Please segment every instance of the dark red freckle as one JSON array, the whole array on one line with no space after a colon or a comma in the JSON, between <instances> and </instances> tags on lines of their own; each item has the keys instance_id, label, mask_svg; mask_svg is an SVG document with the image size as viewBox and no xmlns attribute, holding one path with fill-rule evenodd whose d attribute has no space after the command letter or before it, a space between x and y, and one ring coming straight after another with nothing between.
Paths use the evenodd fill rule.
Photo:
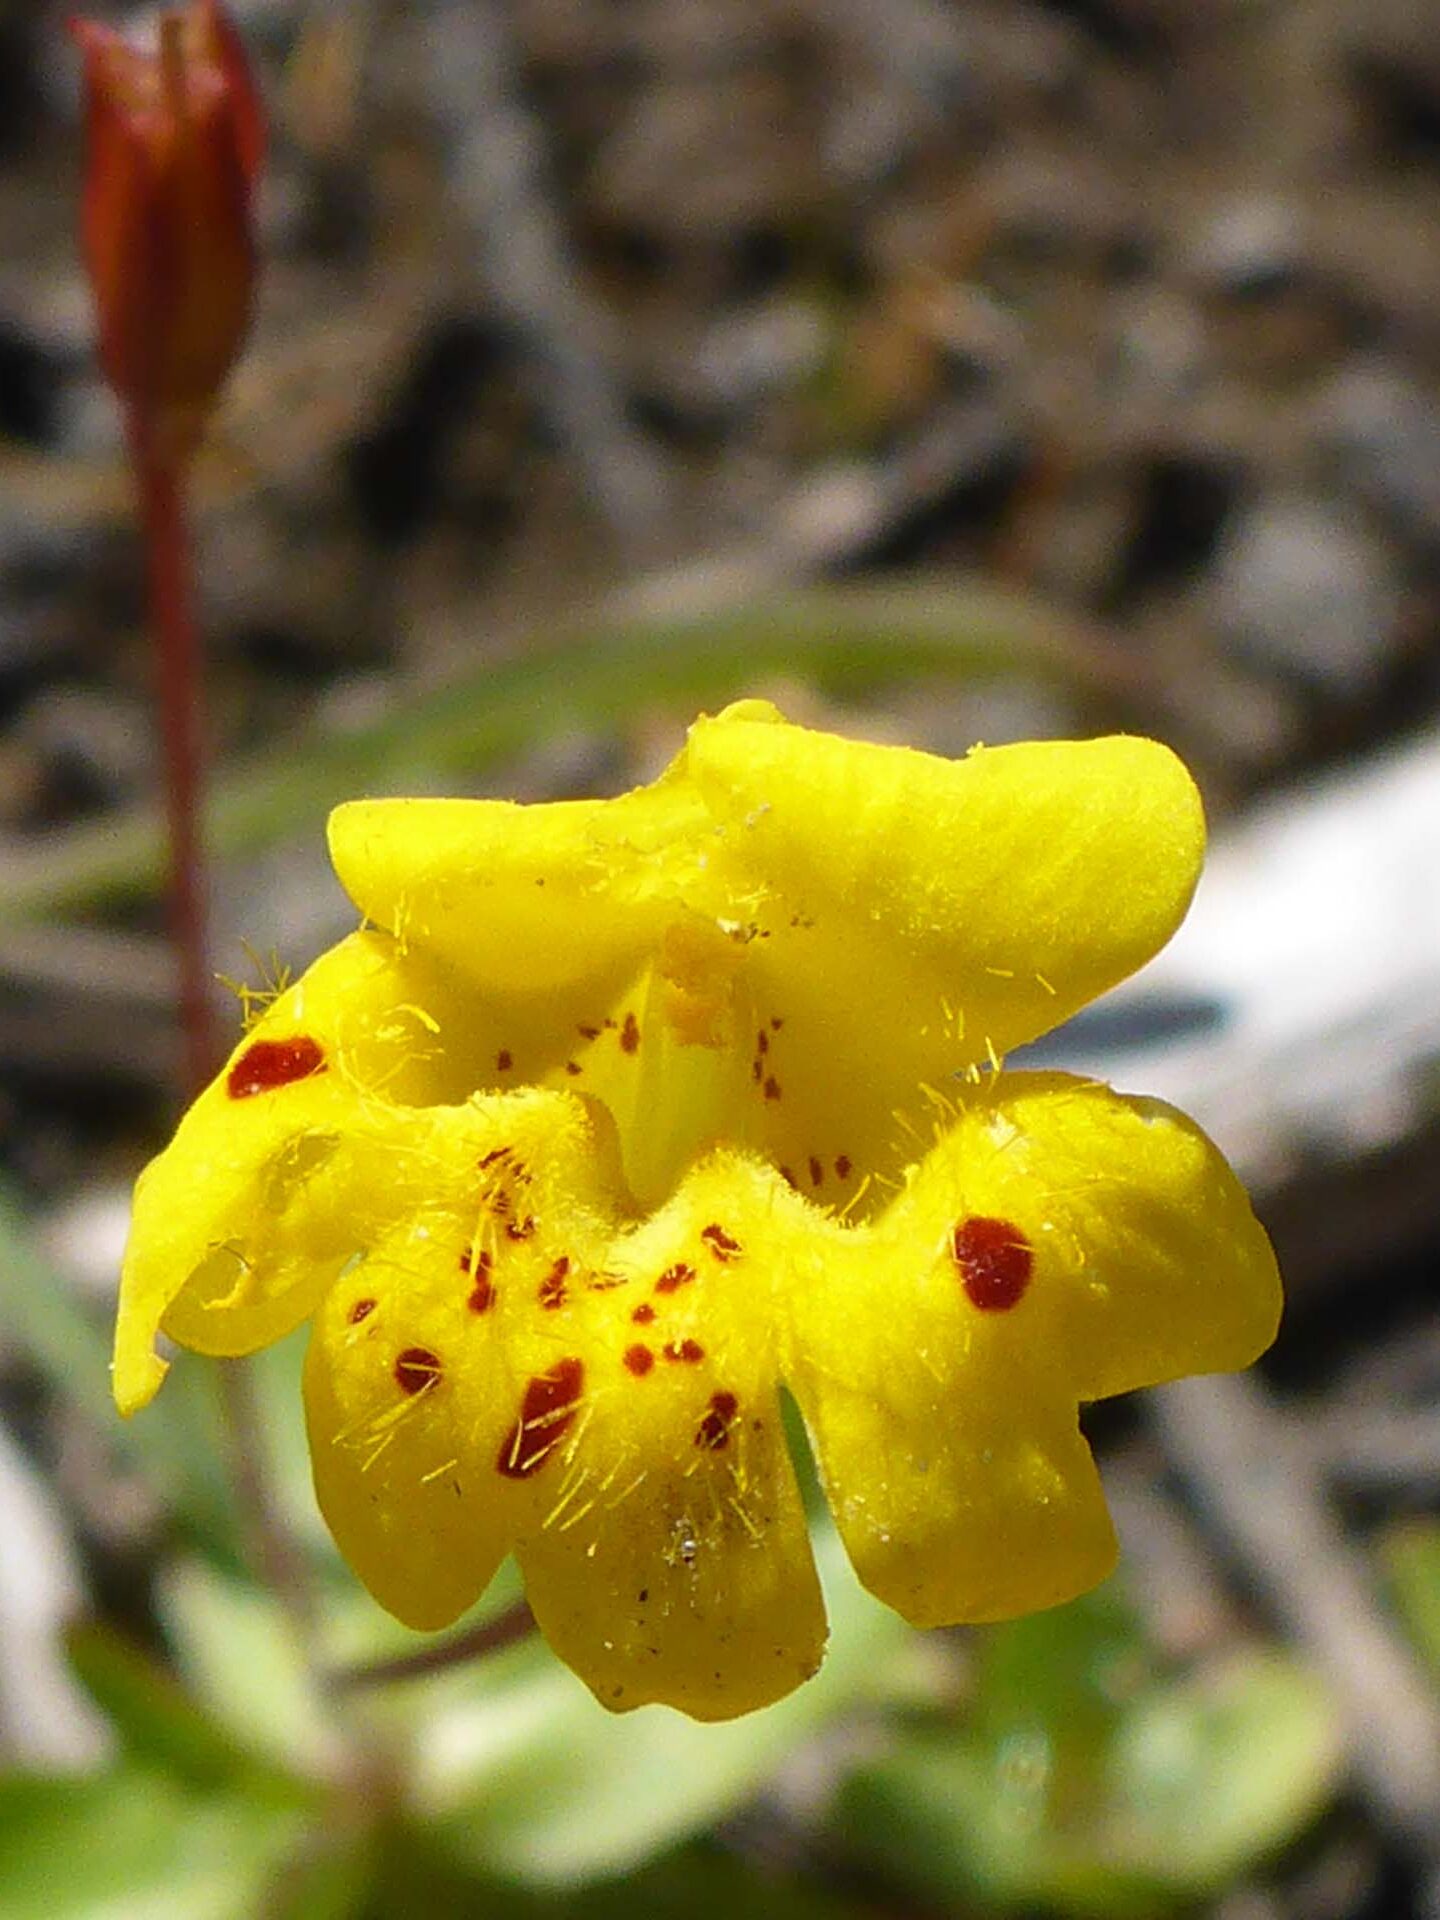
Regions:
<instances>
[{"instance_id":1,"label":"dark red freckle","mask_svg":"<svg viewBox=\"0 0 1440 1920\"><path fill-rule=\"evenodd\" d=\"M667 1342L663 1349L664 1356L667 1361L674 1363L695 1364L704 1359L704 1349L693 1339L687 1338L679 1342Z\"/></svg>"},{"instance_id":2,"label":"dark red freckle","mask_svg":"<svg viewBox=\"0 0 1440 1920\"><path fill-rule=\"evenodd\" d=\"M763 1088L764 1097L768 1101L778 1101L782 1096L782 1089L777 1079L773 1075L766 1078Z\"/></svg>"},{"instance_id":3,"label":"dark red freckle","mask_svg":"<svg viewBox=\"0 0 1440 1920\"><path fill-rule=\"evenodd\" d=\"M325 1054L319 1043L309 1036L299 1035L287 1040L263 1040L254 1042L231 1069L227 1079L227 1093L234 1099L248 1098L326 1071Z\"/></svg>"},{"instance_id":4,"label":"dark red freckle","mask_svg":"<svg viewBox=\"0 0 1440 1920\"><path fill-rule=\"evenodd\" d=\"M483 1273L489 1272L493 1265L493 1258L489 1251L484 1249L477 1250L468 1247L461 1251L458 1260L460 1270L468 1274L473 1270Z\"/></svg>"},{"instance_id":5,"label":"dark red freckle","mask_svg":"<svg viewBox=\"0 0 1440 1920\"><path fill-rule=\"evenodd\" d=\"M640 1604L645 1604L649 1597L648 1588L640 1590L637 1596L637 1602Z\"/></svg>"},{"instance_id":6,"label":"dark red freckle","mask_svg":"<svg viewBox=\"0 0 1440 1920\"><path fill-rule=\"evenodd\" d=\"M530 1378L523 1396L519 1418L501 1444L496 1464L497 1471L506 1477L524 1478L538 1471L576 1418L584 1376L583 1362L577 1358L565 1358L556 1363L547 1373Z\"/></svg>"},{"instance_id":7,"label":"dark red freckle","mask_svg":"<svg viewBox=\"0 0 1440 1920\"><path fill-rule=\"evenodd\" d=\"M681 1262L674 1265L661 1274L655 1284L655 1291L664 1294L673 1293L680 1287L696 1279L696 1270L687 1263Z\"/></svg>"},{"instance_id":8,"label":"dark red freckle","mask_svg":"<svg viewBox=\"0 0 1440 1920\"><path fill-rule=\"evenodd\" d=\"M722 1390L711 1395L709 1409L700 1422L696 1432L694 1445L718 1451L727 1445L731 1427L738 1410L738 1401L733 1393Z\"/></svg>"},{"instance_id":9,"label":"dark red freckle","mask_svg":"<svg viewBox=\"0 0 1440 1920\"><path fill-rule=\"evenodd\" d=\"M355 1325L365 1320L375 1308L376 1304L375 1299L360 1299L355 1302L350 1309L347 1317L350 1324Z\"/></svg>"},{"instance_id":10,"label":"dark red freckle","mask_svg":"<svg viewBox=\"0 0 1440 1920\"><path fill-rule=\"evenodd\" d=\"M763 1076L763 1065L758 1056L752 1063L752 1079L758 1084L761 1080Z\"/></svg>"},{"instance_id":11,"label":"dark red freckle","mask_svg":"<svg viewBox=\"0 0 1440 1920\"><path fill-rule=\"evenodd\" d=\"M757 1035L757 1050L762 1056L768 1052L770 1042L768 1034L762 1028Z\"/></svg>"},{"instance_id":12,"label":"dark red freckle","mask_svg":"<svg viewBox=\"0 0 1440 1920\"><path fill-rule=\"evenodd\" d=\"M1009 1221L986 1217L971 1217L957 1224L953 1232L953 1252L967 1296L976 1308L989 1311L1013 1309L1024 1294L1031 1276L1033 1261L1031 1248L1023 1233Z\"/></svg>"},{"instance_id":13,"label":"dark red freckle","mask_svg":"<svg viewBox=\"0 0 1440 1920\"><path fill-rule=\"evenodd\" d=\"M641 1036L638 1022L634 1012L626 1012L624 1023L620 1033L620 1047L628 1054L633 1054L638 1050Z\"/></svg>"},{"instance_id":14,"label":"dark red freckle","mask_svg":"<svg viewBox=\"0 0 1440 1920\"><path fill-rule=\"evenodd\" d=\"M486 1274L482 1273L477 1277L467 1301L468 1309L477 1314L483 1314L489 1311L495 1300L495 1289L492 1282Z\"/></svg>"},{"instance_id":15,"label":"dark red freckle","mask_svg":"<svg viewBox=\"0 0 1440 1920\"><path fill-rule=\"evenodd\" d=\"M715 1258L723 1263L739 1254L741 1250L740 1243L735 1239L718 1223L712 1223L703 1229L700 1237L706 1242Z\"/></svg>"},{"instance_id":16,"label":"dark red freckle","mask_svg":"<svg viewBox=\"0 0 1440 1920\"><path fill-rule=\"evenodd\" d=\"M792 1190L798 1191L798 1183L792 1170L786 1166L781 1165L778 1170L781 1176Z\"/></svg>"},{"instance_id":17,"label":"dark red freckle","mask_svg":"<svg viewBox=\"0 0 1440 1920\"><path fill-rule=\"evenodd\" d=\"M515 1241L523 1241L531 1237L535 1231L537 1223L534 1216L527 1216L521 1221L507 1221L505 1231L508 1238Z\"/></svg>"},{"instance_id":18,"label":"dark red freckle","mask_svg":"<svg viewBox=\"0 0 1440 1920\"><path fill-rule=\"evenodd\" d=\"M439 1358L433 1351L420 1347L412 1347L404 1350L397 1356L393 1371L396 1382L407 1395L414 1395L429 1389L439 1381L443 1370Z\"/></svg>"},{"instance_id":19,"label":"dark red freckle","mask_svg":"<svg viewBox=\"0 0 1440 1920\"><path fill-rule=\"evenodd\" d=\"M568 1075L573 1076L579 1076L583 1071L582 1066L577 1062L573 1060L567 1060L565 1068Z\"/></svg>"},{"instance_id":20,"label":"dark red freckle","mask_svg":"<svg viewBox=\"0 0 1440 1920\"><path fill-rule=\"evenodd\" d=\"M501 1146L487 1152L478 1162L479 1167L483 1170L508 1157L513 1152L513 1148L509 1146Z\"/></svg>"},{"instance_id":21,"label":"dark red freckle","mask_svg":"<svg viewBox=\"0 0 1440 1920\"><path fill-rule=\"evenodd\" d=\"M638 1343L628 1348L623 1357L625 1366L633 1375L640 1377L648 1373L654 1365L654 1354L648 1346Z\"/></svg>"},{"instance_id":22,"label":"dark red freckle","mask_svg":"<svg viewBox=\"0 0 1440 1920\"><path fill-rule=\"evenodd\" d=\"M852 1163L847 1155L841 1154L835 1158L834 1166L836 1177L841 1180L847 1179L852 1171Z\"/></svg>"},{"instance_id":23,"label":"dark red freckle","mask_svg":"<svg viewBox=\"0 0 1440 1920\"><path fill-rule=\"evenodd\" d=\"M782 1018L772 1017L770 1021L770 1026L773 1031L778 1032L783 1028L784 1022Z\"/></svg>"},{"instance_id":24,"label":"dark red freckle","mask_svg":"<svg viewBox=\"0 0 1440 1920\"><path fill-rule=\"evenodd\" d=\"M547 1310L555 1310L565 1305L568 1295L565 1283L570 1267L569 1257L563 1255L558 1258L538 1289L539 1303Z\"/></svg>"},{"instance_id":25,"label":"dark red freckle","mask_svg":"<svg viewBox=\"0 0 1440 1920\"><path fill-rule=\"evenodd\" d=\"M577 1031L581 1037L588 1041L592 1041L598 1038L601 1031L599 1027L591 1025L579 1025Z\"/></svg>"},{"instance_id":26,"label":"dark red freckle","mask_svg":"<svg viewBox=\"0 0 1440 1920\"><path fill-rule=\"evenodd\" d=\"M808 1168L812 1186L817 1188L823 1183L824 1175L824 1169L820 1160L813 1155L809 1157Z\"/></svg>"},{"instance_id":27,"label":"dark red freckle","mask_svg":"<svg viewBox=\"0 0 1440 1920\"><path fill-rule=\"evenodd\" d=\"M655 1318L655 1308L647 1302L636 1307L631 1316L632 1322L639 1325L646 1325L652 1323Z\"/></svg>"},{"instance_id":28,"label":"dark red freckle","mask_svg":"<svg viewBox=\"0 0 1440 1920\"><path fill-rule=\"evenodd\" d=\"M513 1057L509 1049L501 1049L496 1055L496 1071L502 1073L506 1073L512 1070L513 1064Z\"/></svg>"}]
</instances>

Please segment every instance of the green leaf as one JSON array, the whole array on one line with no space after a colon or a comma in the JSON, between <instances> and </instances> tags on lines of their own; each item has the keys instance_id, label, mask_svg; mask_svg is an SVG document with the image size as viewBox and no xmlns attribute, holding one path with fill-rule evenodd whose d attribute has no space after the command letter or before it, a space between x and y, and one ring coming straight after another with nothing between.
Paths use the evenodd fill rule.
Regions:
<instances>
[{"instance_id":1,"label":"green leaf","mask_svg":"<svg viewBox=\"0 0 1440 1920\"><path fill-rule=\"evenodd\" d=\"M207 825L211 846L220 855L252 851L282 839L304 824L317 835L328 808L357 794L395 791L442 774L466 780L522 749L577 727L613 726L634 716L639 701L695 707L720 704L776 674L802 674L852 694L923 677L1074 668L1077 645L1060 617L1017 594L963 579L931 578L871 585L829 585L770 596L760 602L678 617L642 607L575 621L546 649L495 660L352 731L312 739L222 771L212 786ZM0 866L0 892L15 919L35 917L155 888L165 869L159 809L147 805L44 837L43 845L11 852Z\"/></svg>"},{"instance_id":2,"label":"green leaf","mask_svg":"<svg viewBox=\"0 0 1440 1920\"><path fill-rule=\"evenodd\" d=\"M1413 1520L1391 1530L1382 1541L1381 1555L1394 1602L1414 1645L1436 1675L1440 1677L1440 1523L1428 1520Z\"/></svg>"},{"instance_id":3,"label":"green leaf","mask_svg":"<svg viewBox=\"0 0 1440 1920\"><path fill-rule=\"evenodd\" d=\"M715 1822L749 1797L783 1757L827 1719L884 1688L887 1661L905 1648L910 1629L855 1584L832 1528L819 1533L815 1544L830 1603L832 1635L827 1661L817 1677L776 1705L739 1721L703 1726L667 1709L652 1707L613 1717L537 1641L487 1662L472 1674L416 1686L412 1810L469 1869L511 1875L540 1886L563 1886L619 1872Z\"/></svg>"},{"instance_id":4,"label":"green leaf","mask_svg":"<svg viewBox=\"0 0 1440 1920\"><path fill-rule=\"evenodd\" d=\"M267 1910L265 1893L304 1831L305 1816L237 1793L193 1794L162 1770L127 1762L103 1775L74 1779L16 1777L0 1780L0 1879L5 1920L250 1920Z\"/></svg>"},{"instance_id":5,"label":"green leaf","mask_svg":"<svg viewBox=\"0 0 1440 1920\"><path fill-rule=\"evenodd\" d=\"M70 1627L65 1640L72 1669L121 1736L132 1760L165 1768L187 1785L209 1789L230 1783L249 1766L247 1758L236 1742L203 1712L174 1678L149 1655L103 1622L89 1620Z\"/></svg>"},{"instance_id":6,"label":"green leaf","mask_svg":"<svg viewBox=\"0 0 1440 1920\"><path fill-rule=\"evenodd\" d=\"M89 1420L121 1459L138 1471L177 1511L195 1537L236 1565L240 1554L234 1509L224 1474L212 1382L195 1370L176 1382L163 1401L128 1423L120 1420L111 1397L109 1336L37 1253L13 1194L0 1182L0 1327L45 1375L58 1393Z\"/></svg>"},{"instance_id":7,"label":"green leaf","mask_svg":"<svg viewBox=\"0 0 1440 1920\"><path fill-rule=\"evenodd\" d=\"M1214 1892L1297 1836L1324 1806L1338 1779L1342 1748L1333 1707L1310 1673L1279 1654L1248 1653L1178 1682L1149 1686L1119 1715L1096 1766L1082 1774L1056 1766L1056 1748L1033 1720L1019 1720L1008 1735L993 1723L983 1736L963 1730L909 1734L889 1756L858 1769L840 1795L835 1821L847 1844L928 1898L1083 1915L1150 1914Z\"/></svg>"},{"instance_id":8,"label":"green leaf","mask_svg":"<svg viewBox=\"0 0 1440 1920\"><path fill-rule=\"evenodd\" d=\"M1249 1651L1144 1697L1122 1723L1112 1759L1112 1847L1116 1855L1182 1892L1217 1891L1257 1861L1291 1842L1319 1815L1337 1786L1343 1757L1343 1739L1334 1705L1317 1675L1280 1652Z\"/></svg>"},{"instance_id":9,"label":"green leaf","mask_svg":"<svg viewBox=\"0 0 1440 1920\"><path fill-rule=\"evenodd\" d=\"M303 1776L324 1778L340 1757L339 1738L331 1711L321 1695L304 1650L279 1603L260 1588L225 1575L195 1557L173 1565L160 1579L160 1606L182 1676L212 1716L249 1752Z\"/></svg>"},{"instance_id":10,"label":"green leaf","mask_svg":"<svg viewBox=\"0 0 1440 1920\"><path fill-rule=\"evenodd\" d=\"M684 1846L617 1879L572 1888L538 1889L469 1874L452 1859L436 1856L414 1832L396 1834L380 1865L369 1908L375 1920L413 1920L417 1914L485 1915L485 1920L733 1920L742 1912L748 1920L868 1920L873 1910L822 1890L795 1875L765 1873L732 1854L704 1843Z\"/></svg>"}]
</instances>

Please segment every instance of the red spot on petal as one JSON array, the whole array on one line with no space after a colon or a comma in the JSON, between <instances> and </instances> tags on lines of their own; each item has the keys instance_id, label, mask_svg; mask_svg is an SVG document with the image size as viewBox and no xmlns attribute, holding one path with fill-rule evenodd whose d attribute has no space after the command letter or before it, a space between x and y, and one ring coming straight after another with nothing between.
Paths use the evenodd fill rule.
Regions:
<instances>
[{"instance_id":1,"label":"red spot on petal","mask_svg":"<svg viewBox=\"0 0 1440 1920\"><path fill-rule=\"evenodd\" d=\"M571 1076L579 1076L583 1071L583 1067L576 1061L572 1059L566 1061L565 1068L566 1073Z\"/></svg>"},{"instance_id":2,"label":"red spot on petal","mask_svg":"<svg viewBox=\"0 0 1440 1920\"><path fill-rule=\"evenodd\" d=\"M623 1357L625 1366L633 1375L640 1377L648 1373L654 1365L654 1355L649 1347L640 1342L628 1348Z\"/></svg>"},{"instance_id":3,"label":"red spot on petal","mask_svg":"<svg viewBox=\"0 0 1440 1920\"><path fill-rule=\"evenodd\" d=\"M601 1029L593 1025L580 1025L576 1028L580 1036L588 1041L593 1041L599 1037Z\"/></svg>"},{"instance_id":4,"label":"red spot on petal","mask_svg":"<svg viewBox=\"0 0 1440 1920\"><path fill-rule=\"evenodd\" d=\"M570 1269L570 1259L562 1254L555 1262L552 1268L540 1285L537 1296L542 1307L547 1310L554 1310L564 1306L568 1297L566 1279Z\"/></svg>"},{"instance_id":5,"label":"red spot on petal","mask_svg":"<svg viewBox=\"0 0 1440 1920\"><path fill-rule=\"evenodd\" d=\"M509 1073L513 1067L513 1057L509 1049L500 1049L496 1056L496 1071L500 1073Z\"/></svg>"},{"instance_id":6,"label":"red spot on petal","mask_svg":"<svg viewBox=\"0 0 1440 1920\"><path fill-rule=\"evenodd\" d=\"M768 1101L779 1101L782 1097L782 1089L777 1079L772 1075L765 1079L763 1086L763 1096Z\"/></svg>"},{"instance_id":7,"label":"red spot on petal","mask_svg":"<svg viewBox=\"0 0 1440 1920\"><path fill-rule=\"evenodd\" d=\"M298 1035L286 1040L259 1040L251 1044L231 1068L226 1082L228 1095L234 1099L243 1099L273 1090L325 1071L327 1065L323 1049L317 1041L307 1035Z\"/></svg>"},{"instance_id":8,"label":"red spot on petal","mask_svg":"<svg viewBox=\"0 0 1440 1920\"><path fill-rule=\"evenodd\" d=\"M824 1181L824 1170L823 1165L819 1158L813 1155L809 1157L808 1166L809 1174L812 1186L818 1188Z\"/></svg>"},{"instance_id":9,"label":"red spot on petal","mask_svg":"<svg viewBox=\"0 0 1440 1920\"><path fill-rule=\"evenodd\" d=\"M353 1325L363 1322L374 1310L377 1303L372 1297L356 1300L351 1307L347 1316L348 1322Z\"/></svg>"},{"instance_id":10,"label":"red spot on petal","mask_svg":"<svg viewBox=\"0 0 1440 1920\"><path fill-rule=\"evenodd\" d=\"M530 1378L523 1395L519 1418L503 1441L496 1462L498 1472L509 1478L525 1478L538 1471L572 1424L577 1414L584 1376L583 1362L578 1358L566 1358L557 1362L547 1373Z\"/></svg>"},{"instance_id":11,"label":"red spot on petal","mask_svg":"<svg viewBox=\"0 0 1440 1920\"><path fill-rule=\"evenodd\" d=\"M718 1223L711 1223L702 1230L700 1238L706 1242L715 1258L724 1264L741 1252L740 1243L735 1239Z\"/></svg>"},{"instance_id":12,"label":"red spot on petal","mask_svg":"<svg viewBox=\"0 0 1440 1920\"><path fill-rule=\"evenodd\" d=\"M762 1029L757 1033L757 1051L762 1056L768 1052L770 1043L769 1036L766 1031Z\"/></svg>"},{"instance_id":13,"label":"red spot on petal","mask_svg":"<svg viewBox=\"0 0 1440 1920\"><path fill-rule=\"evenodd\" d=\"M468 1309L477 1314L483 1314L489 1311L496 1297L496 1290L489 1276L482 1272L476 1278L467 1300Z\"/></svg>"},{"instance_id":14,"label":"red spot on petal","mask_svg":"<svg viewBox=\"0 0 1440 1920\"><path fill-rule=\"evenodd\" d=\"M632 1011L626 1013L623 1026L620 1032L620 1045L623 1051L630 1055L638 1050L641 1037L639 1025L635 1015Z\"/></svg>"},{"instance_id":15,"label":"red spot on petal","mask_svg":"<svg viewBox=\"0 0 1440 1920\"><path fill-rule=\"evenodd\" d=\"M778 1032L782 1029L784 1022L782 1018L772 1017L769 1023L772 1031Z\"/></svg>"},{"instance_id":16,"label":"red spot on petal","mask_svg":"<svg viewBox=\"0 0 1440 1920\"><path fill-rule=\"evenodd\" d=\"M763 1074L763 1065L761 1060L757 1056L752 1063L752 1079L758 1084L762 1080Z\"/></svg>"},{"instance_id":17,"label":"red spot on petal","mask_svg":"<svg viewBox=\"0 0 1440 1920\"><path fill-rule=\"evenodd\" d=\"M647 1302L636 1307L633 1311L631 1317L633 1323L640 1325L652 1324L656 1316L654 1306Z\"/></svg>"},{"instance_id":18,"label":"red spot on petal","mask_svg":"<svg viewBox=\"0 0 1440 1920\"><path fill-rule=\"evenodd\" d=\"M536 1217L527 1215L522 1221L509 1220L505 1225L505 1234L513 1241L524 1241L533 1236L537 1226Z\"/></svg>"},{"instance_id":19,"label":"red spot on petal","mask_svg":"<svg viewBox=\"0 0 1440 1920\"><path fill-rule=\"evenodd\" d=\"M673 1363L696 1364L704 1359L704 1348L690 1337L678 1342L668 1342L662 1350L666 1360Z\"/></svg>"},{"instance_id":20,"label":"red spot on petal","mask_svg":"<svg viewBox=\"0 0 1440 1920\"><path fill-rule=\"evenodd\" d=\"M407 1395L416 1395L438 1384L443 1372L442 1362L433 1351L420 1347L412 1347L404 1350L397 1356L393 1371L396 1382Z\"/></svg>"},{"instance_id":21,"label":"red spot on petal","mask_svg":"<svg viewBox=\"0 0 1440 1920\"><path fill-rule=\"evenodd\" d=\"M493 1257L488 1250L467 1247L458 1255L458 1264L461 1271L467 1273L474 1271L482 1273L489 1272L493 1265Z\"/></svg>"},{"instance_id":22,"label":"red spot on petal","mask_svg":"<svg viewBox=\"0 0 1440 1920\"><path fill-rule=\"evenodd\" d=\"M848 1155L842 1154L835 1158L834 1167L836 1177L841 1180L847 1179L852 1171L852 1163Z\"/></svg>"},{"instance_id":23,"label":"red spot on petal","mask_svg":"<svg viewBox=\"0 0 1440 1920\"><path fill-rule=\"evenodd\" d=\"M1032 1274L1033 1252L1023 1233L1010 1222L990 1217L969 1217L955 1226L952 1238L954 1258L960 1271L965 1291L973 1305L986 1312L1012 1309L1023 1296Z\"/></svg>"},{"instance_id":24,"label":"red spot on petal","mask_svg":"<svg viewBox=\"0 0 1440 1920\"><path fill-rule=\"evenodd\" d=\"M695 1434L694 1445L711 1450L719 1450L727 1445L731 1428L738 1412L738 1400L732 1392L721 1390L711 1396L708 1410L701 1420Z\"/></svg>"},{"instance_id":25,"label":"red spot on petal","mask_svg":"<svg viewBox=\"0 0 1440 1920\"><path fill-rule=\"evenodd\" d=\"M478 1162L479 1167L483 1170L509 1157L513 1151L513 1147L506 1145L488 1151Z\"/></svg>"},{"instance_id":26,"label":"red spot on petal","mask_svg":"<svg viewBox=\"0 0 1440 1920\"><path fill-rule=\"evenodd\" d=\"M693 1281L696 1277L696 1269L687 1263L679 1262L662 1273L655 1284L655 1292L669 1294L677 1291L680 1287Z\"/></svg>"},{"instance_id":27,"label":"red spot on petal","mask_svg":"<svg viewBox=\"0 0 1440 1920\"><path fill-rule=\"evenodd\" d=\"M787 1166L781 1165L778 1170L782 1178L791 1189L798 1191L798 1183L792 1170Z\"/></svg>"}]
</instances>

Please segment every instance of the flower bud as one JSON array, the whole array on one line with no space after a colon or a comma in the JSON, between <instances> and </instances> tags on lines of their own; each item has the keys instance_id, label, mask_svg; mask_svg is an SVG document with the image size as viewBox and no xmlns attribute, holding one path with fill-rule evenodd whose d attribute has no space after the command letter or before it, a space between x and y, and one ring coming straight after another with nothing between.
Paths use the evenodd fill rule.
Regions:
<instances>
[{"instance_id":1,"label":"flower bud","mask_svg":"<svg viewBox=\"0 0 1440 1920\"><path fill-rule=\"evenodd\" d=\"M124 408L131 439L166 457L181 458L191 450L243 340L249 317L255 268L251 200L265 140L259 102L239 36L215 0L194 0L183 9L163 12L151 45L136 44L108 26L81 19L71 24L85 61L87 153L81 223L83 248L97 306L101 366Z\"/></svg>"}]
</instances>

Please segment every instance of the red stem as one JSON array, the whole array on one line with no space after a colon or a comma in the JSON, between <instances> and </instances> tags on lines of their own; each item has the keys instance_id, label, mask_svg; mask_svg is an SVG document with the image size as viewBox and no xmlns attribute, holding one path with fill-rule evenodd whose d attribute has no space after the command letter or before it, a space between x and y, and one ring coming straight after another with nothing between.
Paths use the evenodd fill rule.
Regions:
<instances>
[{"instance_id":1,"label":"red stem","mask_svg":"<svg viewBox=\"0 0 1440 1920\"><path fill-rule=\"evenodd\" d=\"M159 706L171 871L169 905L172 939L178 960L186 1085L191 1095L200 1092L213 1074L218 1057L210 1008L205 855L201 806L203 783L203 709L199 646L191 596L190 549L184 499L185 458L156 445L152 437L137 431L132 437L147 556L150 615L157 643Z\"/></svg>"}]
</instances>

